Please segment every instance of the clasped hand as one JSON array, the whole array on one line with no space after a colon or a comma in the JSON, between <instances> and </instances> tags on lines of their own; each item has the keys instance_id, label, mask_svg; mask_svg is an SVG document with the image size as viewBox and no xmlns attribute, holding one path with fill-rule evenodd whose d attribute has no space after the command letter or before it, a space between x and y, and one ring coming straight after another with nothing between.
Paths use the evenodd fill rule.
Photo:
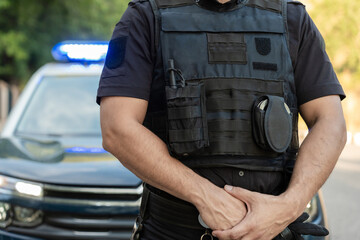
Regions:
<instances>
[{"instance_id":1,"label":"clasped hand","mask_svg":"<svg viewBox=\"0 0 360 240\"><path fill-rule=\"evenodd\" d=\"M219 205L215 206L215 209L209 212L199 210L202 217L206 224L212 229L217 229L213 231L213 235L221 240L271 240L288 226L296 217L287 201L283 201L280 196L275 196L253 192L237 187L225 186L225 190L229 196L224 195L222 194L218 195L218 200L223 200L223 202L218 202ZM212 199L209 204L213 204L217 202ZM208 207L213 208L214 206L210 206Z\"/></svg>"}]
</instances>

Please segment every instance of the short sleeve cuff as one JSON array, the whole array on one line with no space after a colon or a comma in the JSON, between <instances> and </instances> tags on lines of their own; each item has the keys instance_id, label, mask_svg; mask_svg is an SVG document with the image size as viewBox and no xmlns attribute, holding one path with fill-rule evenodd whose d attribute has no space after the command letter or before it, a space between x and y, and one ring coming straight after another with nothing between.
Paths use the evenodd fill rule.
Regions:
<instances>
[{"instance_id":1,"label":"short sleeve cuff","mask_svg":"<svg viewBox=\"0 0 360 240\"><path fill-rule=\"evenodd\" d=\"M117 86L119 87L99 87L96 99L97 104L101 105L100 104L102 96L103 97L118 96L125 97L129 97L143 99L147 101L149 100L149 96L150 94L148 90L147 89L130 87L121 87Z\"/></svg>"},{"instance_id":2,"label":"short sleeve cuff","mask_svg":"<svg viewBox=\"0 0 360 240\"><path fill-rule=\"evenodd\" d=\"M299 106L303 104L313 100L319 98L332 95L339 95L340 99L343 100L346 96L340 84L328 84L326 85L314 86L314 87L312 91L308 91L304 93L297 94L301 97L298 97L298 104Z\"/></svg>"}]
</instances>

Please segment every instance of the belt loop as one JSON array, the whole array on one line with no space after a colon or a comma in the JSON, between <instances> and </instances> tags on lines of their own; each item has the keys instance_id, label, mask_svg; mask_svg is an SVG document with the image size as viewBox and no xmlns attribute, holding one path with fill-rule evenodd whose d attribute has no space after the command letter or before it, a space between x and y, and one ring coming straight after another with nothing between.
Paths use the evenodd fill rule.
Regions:
<instances>
[{"instance_id":1,"label":"belt loop","mask_svg":"<svg viewBox=\"0 0 360 240\"><path fill-rule=\"evenodd\" d=\"M141 203L140 208L140 215L142 219L143 220L147 220L145 219L149 216L146 213L148 203L150 192L150 190L148 188L146 183L144 181L143 186L143 191Z\"/></svg>"}]
</instances>

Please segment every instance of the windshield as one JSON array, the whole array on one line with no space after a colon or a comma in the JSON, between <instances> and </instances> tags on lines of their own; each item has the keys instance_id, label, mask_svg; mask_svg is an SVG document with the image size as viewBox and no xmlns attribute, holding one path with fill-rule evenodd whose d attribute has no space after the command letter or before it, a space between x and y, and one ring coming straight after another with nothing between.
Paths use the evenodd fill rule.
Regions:
<instances>
[{"instance_id":1,"label":"windshield","mask_svg":"<svg viewBox=\"0 0 360 240\"><path fill-rule=\"evenodd\" d=\"M95 102L95 98L99 80L99 76L75 76L73 77L68 76L64 77L44 77L39 83L23 114L17 129L18 134L56 135L101 135L99 112L99 107Z\"/></svg>"}]
</instances>

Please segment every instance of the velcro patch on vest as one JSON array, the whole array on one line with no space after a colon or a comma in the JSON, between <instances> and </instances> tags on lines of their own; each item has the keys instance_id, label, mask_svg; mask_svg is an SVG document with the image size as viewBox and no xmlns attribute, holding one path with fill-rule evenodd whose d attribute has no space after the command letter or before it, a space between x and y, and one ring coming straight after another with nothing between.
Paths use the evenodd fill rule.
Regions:
<instances>
[{"instance_id":1,"label":"velcro patch on vest","mask_svg":"<svg viewBox=\"0 0 360 240\"><path fill-rule=\"evenodd\" d=\"M255 38L255 41L257 52L262 55L265 56L269 54L270 54L271 50L271 42L270 38Z\"/></svg>"},{"instance_id":2,"label":"velcro patch on vest","mask_svg":"<svg viewBox=\"0 0 360 240\"><path fill-rule=\"evenodd\" d=\"M247 46L245 40L244 34L240 33L207 33L208 49L208 54L209 60L208 58L210 64L240 64L244 65L247 64Z\"/></svg>"},{"instance_id":3,"label":"velcro patch on vest","mask_svg":"<svg viewBox=\"0 0 360 240\"><path fill-rule=\"evenodd\" d=\"M195 4L194 0L155 0L157 4L158 8L166 8L177 7L191 5Z\"/></svg>"},{"instance_id":4,"label":"velcro patch on vest","mask_svg":"<svg viewBox=\"0 0 360 240\"><path fill-rule=\"evenodd\" d=\"M277 71L278 69L278 68L277 64L271 63L257 62L253 62L253 68L256 70L260 70L273 71Z\"/></svg>"},{"instance_id":5,"label":"velcro patch on vest","mask_svg":"<svg viewBox=\"0 0 360 240\"><path fill-rule=\"evenodd\" d=\"M110 69L114 69L120 67L124 60L127 40L127 36L123 36L118 38L112 39L109 43L108 51L105 63L105 66Z\"/></svg>"},{"instance_id":6,"label":"velcro patch on vest","mask_svg":"<svg viewBox=\"0 0 360 240\"><path fill-rule=\"evenodd\" d=\"M280 0L248 0L247 6L254 7L261 9L282 13L282 1Z\"/></svg>"}]
</instances>

